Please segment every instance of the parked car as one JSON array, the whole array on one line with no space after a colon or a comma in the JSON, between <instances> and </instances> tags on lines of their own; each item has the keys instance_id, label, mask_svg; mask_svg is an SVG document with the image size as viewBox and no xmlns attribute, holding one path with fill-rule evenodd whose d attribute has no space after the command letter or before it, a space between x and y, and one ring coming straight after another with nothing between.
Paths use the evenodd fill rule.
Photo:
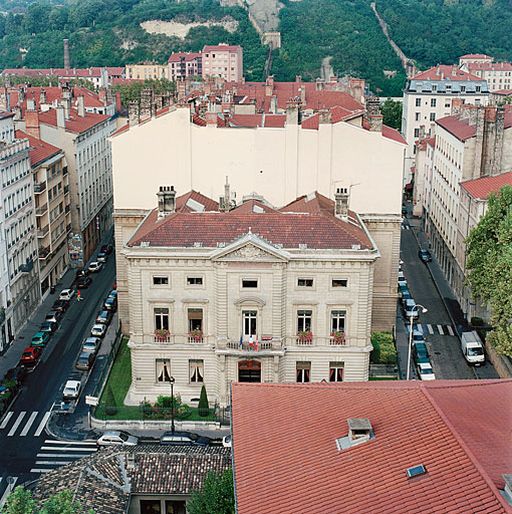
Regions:
<instances>
[{"instance_id":1,"label":"parked car","mask_svg":"<svg viewBox=\"0 0 512 514\"><path fill-rule=\"evenodd\" d=\"M96 325L95 323L91 329L91 335L95 337L103 338L106 332L107 327L103 324L97 323Z\"/></svg>"},{"instance_id":2,"label":"parked car","mask_svg":"<svg viewBox=\"0 0 512 514\"><path fill-rule=\"evenodd\" d=\"M101 252L106 254L109 255L111 254L113 250L113 246L110 244L106 244L108 245L102 245L101 248Z\"/></svg>"},{"instance_id":3,"label":"parked car","mask_svg":"<svg viewBox=\"0 0 512 514\"><path fill-rule=\"evenodd\" d=\"M404 276L399 276L404 274L401 272L399 272L398 281L398 286L401 287L407 287L408 285L408 283Z\"/></svg>"},{"instance_id":4,"label":"parked car","mask_svg":"<svg viewBox=\"0 0 512 514\"><path fill-rule=\"evenodd\" d=\"M59 296L59 300L64 300L71 301L75 293L74 289L73 289L69 288L71 289L66 289L62 290Z\"/></svg>"},{"instance_id":5,"label":"parked car","mask_svg":"<svg viewBox=\"0 0 512 514\"><path fill-rule=\"evenodd\" d=\"M87 289L92 283L92 279L88 276L82 276L77 280L76 285L78 289Z\"/></svg>"},{"instance_id":6,"label":"parked car","mask_svg":"<svg viewBox=\"0 0 512 514\"><path fill-rule=\"evenodd\" d=\"M413 330L413 342L417 343L421 343L419 342L425 343L425 341L423 333L416 330Z\"/></svg>"},{"instance_id":7,"label":"parked car","mask_svg":"<svg viewBox=\"0 0 512 514\"><path fill-rule=\"evenodd\" d=\"M129 433L122 431L109 431L104 433L98 438L97 443L98 446L125 445L123 446L134 446L138 444L138 438L129 434Z\"/></svg>"},{"instance_id":8,"label":"parked car","mask_svg":"<svg viewBox=\"0 0 512 514\"><path fill-rule=\"evenodd\" d=\"M50 336L48 332L43 332L39 331L33 335L31 342L31 346L36 347L34 346L44 347L48 343Z\"/></svg>"},{"instance_id":9,"label":"parked car","mask_svg":"<svg viewBox=\"0 0 512 514\"><path fill-rule=\"evenodd\" d=\"M107 325L111 321L111 317L112 317L111 311L106 310L102 310L101 312L100 310L96 319L96 323L99 323Z\"/></svg>"},{"instance_id":10,"label":"parked car","mask_svg":"<svg viewBox=\"0 0 512 514\"><path fill-rule=\"evenodd\" d=\"M104 303L105 310L106 309L110 311L115 311L117 308L117 298L112 296L108 296Z\"/></svg>"},{"instance_id":11,"label":"parked car","mask_svg":"<svg viewBox=\"0 0 512 514\"><path fill-rule=\"evenodd\" d=\"M42 348L35 346L31 346L26 348L25 348L21 356L20 361L21 364L29 368L34 367L37 363L42 353Z\"/></svg>"},{"instance_id":12,"label":"parked car","mask_svg":"<svg viewBox=\"0 0 512 514\"><path fill-rule=\"evenodd\" d=\"M435 380L435 375L432 367L430 363L431 362L421 362L417 364L417 368L418 376L421 380Z\"/></svg>"},{"instance_id":13,"label":"parked car","mask_svg":"<svg viewBox=\"0 0 512 514\"><path fill-rule=\"evenodd\" d=\"M52 307L52 310L57 311L64 313L68 308L70 304L70 302L66 300L57 299L54 303Z\"/></svg>"},{"instance_id":14,"label":"parked car","mask_svg":"<svg viewBox=\"0 0 512 514\"><path fill-rule=\"evenodd\" d=\"M101 271L103 264L100 262L94 261L90 263L88 269L90 272L95 273Z\"/></svg>"},{"instance_id":15,"label":"parked car","mask_svg":"<svg viewBox=\"0 0 512 514\"><path fill-rule=\"evenodd\" d=\"M191 444L202 446L208 446L212 440L207 437L198 436L198 435L190 432L178 431L165 431L160 438L160 444L164 445Z\"/></svg>"},{"instance_id":16,"label":"parked car","mask_svg":"<svg viewBox=\"0 0 512 514\"><path fill-rule=\"evenodd\" d=\"M45 317L45 321L53 322L54 323L58 324L62 318L64 314L60 311L54 310L56 311L49 311Z\"/></svg>"},{"instance_id":17,"label":"parked car","mask_svg":"<svg viewBox=\"0 0 512 514\"><path fill-rule=\"evenodd\" d=\"M112 289L109 294L108 297L112 297L117 299L117 294L118 294L116 289Z\"/></svg>"},{"instance_id":18,"label":"parked car","mask_svg":"<svg viewBox=\"0 0 512 514\"><path fill-rule=\"evenodd\" d=\"M413 349L414 359L417 364L420 363L428 363L430 362L428 350L426 343L419 342L417 343L413 343Z\"/></svg>"},{"instance_id":19,"label":"parked car","mask_svg":"<svg viewBox=\"0 0 512 514\"><path fill-rule=\"evenodd\" d=\"M5 375L5 380L12 381L16 382L18 385L22 384L27 374L27 369L25 365L21 363L15 367L8 370ZM35 347L28 347L32 349L39 350L39 348Z\"/></svg>"},{"instance_id":20,"label":"parked car","mask_svg":"<svg viewBox=\"0 0 512 514\"><path fill-rule=\"evenodd\" d=\"M89 337L83 341L81 352L84 353L91 353L95 355L99 349L101 342L100 338L94 337Z\"/></svg>"},{"instance_id":21,"label":"parked car","mask_svg":"<svg viewBox=\"0 0 512 514\"><path fill-rule=\"evenodd\" d=\"M100 252L97 256L97 261L102 263L106 263L108 258L108 257L106 253Z\"/></svg>"},{"instance_id":22,"label":"parked car","mask_svg":"<svg viewBox=\"0 0 512 514\"><path fill-rule=\"evenodd\" d=\"M75 276L75 280L77 280L85 276L87 276L89 272L88 271L86 268L82 268L82 269L76 271Z\"/></svg>"},{"instance_id":23,"label":"parked car","mask_svg":"<svg viewBox=\"0 0 512 514\"><path fill-rule=\"evenodd\" d=\"M404 312L405 316L409 319L411 317L414 319L419 317L418 309L416 307L416 302L412 298L410 299L406 299L403 303Z\"/></svg>"},{"instance_id":24,"label":"parked car","mask_svg":"<svg viewBox=\"0 0 512 514\"><path fill-rule=\"evenodd\" d=\"M223 447L230 448L232 447L232 436L230 435L228 435L223 437L222 442Z\"/></svg>"},{"instance_id":25,"label":"parked car","mask_svg":"<svg viewBox=\"0 0 512 514\"><path fill-rule=\"evenodd\" d=\"M72 400L77 399L80 393L81 387L81 382L78 380L68 380L65 384L63 391L63 400Z\"/></svg>"},{"instance_id":26,"label":"parked car","mask_svg":"<svg viewBox=\"0 0 512 514\"><path fill-rule=\"evenodd\" d=\"M47 332L51 334L57 330L58 326L56 322L50 321L44 321L40 326L39 331L42 332Z\"/></svg>"},{"instance_id":27,"label":"parked car","mask_svg":"<svg viewBox=\"0 0 512 514\"><path fill-rule=\"evenodd\" d=\"M430 262L432 261L432 257L430 252L429 250L420 248L418 252L418 255L421 260L426 263L426 262Z\"/></svg>"},{"instance_id":28,"label":"parked car","mask_svg":"<svg viewBox=\"0 0 512 514\"><path fill-rule=\"evenodd\" d=\"M75 365L76 369L84 371L86 371L90 370L94 362L95 356L93 353L87 352L82 352L78 357L76 362Z\"/></svg>"}]
</instances>

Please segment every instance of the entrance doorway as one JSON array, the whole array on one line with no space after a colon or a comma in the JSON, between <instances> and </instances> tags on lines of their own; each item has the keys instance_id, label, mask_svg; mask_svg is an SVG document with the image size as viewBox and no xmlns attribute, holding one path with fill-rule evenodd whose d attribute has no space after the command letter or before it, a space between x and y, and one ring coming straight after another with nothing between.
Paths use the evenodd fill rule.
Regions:
<instances>
[{"instance_id":1,"label":"entrance doorway","mask_svg":"<svg viewBox=\"0 0 512 514\"><path fill-rule=\"evenodd\" d=\"M258 383L261 382L261 362L254 360L246 360L238 362L238 378L239 382L254 382Z\"/></svg>"}]
</instances>

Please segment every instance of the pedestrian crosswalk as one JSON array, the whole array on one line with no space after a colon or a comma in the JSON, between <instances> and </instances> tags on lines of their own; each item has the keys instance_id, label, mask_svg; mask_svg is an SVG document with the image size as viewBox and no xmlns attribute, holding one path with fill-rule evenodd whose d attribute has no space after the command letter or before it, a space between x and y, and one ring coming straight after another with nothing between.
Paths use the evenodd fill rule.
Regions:
<instances>
[{"instance_id":1,"label":"pedestrian crosswalk","mask_svg":"<svg viewBox=\"0 0 512 514\"><path fill-rule=\"evenodd\" d=\"M73 441L45 440L36 456L36 460L34 466L30 471L31 473L38 474L46 473L66 464L68 464L83 457L89 456L97 451L97 447L95 441Z\"/></svg>"},{"instance_id":2,"label":"pedestrian crosswalk","mask_svg":"<svg viewBox=\"0 0 512 514\"><path fill-rule=\"evenodd\" d=\"M436 334L453 336L456 335L456 331L454 329L452 325L444 324L427 324L416 324L415 327L421 326L424 335L432 335ZM407 323L407 331L409 331L409 326Z\"/></svg>"},{"instance_id":3,"label":"pedestrian crosswalk","mask_svg":"<svg viewBox=\"0 0 512 514\"><path fill-rule=\"evenodd\" d=\"M7 431L7 437L39 437L42 433L47 423L51 413L50 411L42 413L35 411L31 412L21 411L20 412L8 411L0 424L0 431Z\"/></svg>"},{"instance_id":4,"label":"pedestrian crosswalk","mask_svg":"<svg viewBox=\"0 0 512 514\"><path fill-rule=\"evenodd\" d=\"M410 225L402 223L401 225L401 229L404 230L410 230Z\"/></svg>"}]
</instances>

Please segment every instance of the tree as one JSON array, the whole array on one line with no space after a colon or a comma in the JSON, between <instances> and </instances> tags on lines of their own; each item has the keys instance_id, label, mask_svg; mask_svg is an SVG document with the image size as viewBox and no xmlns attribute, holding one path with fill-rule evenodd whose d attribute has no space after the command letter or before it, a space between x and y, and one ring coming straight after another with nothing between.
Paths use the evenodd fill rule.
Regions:
<instances>
[{"instance_id":1,"label":"tree","mask_svg":"<svg viewBox=\"0 0 512 514\"><path fill-rule=\"evenodd\" d=\"M512 215L512 186L505 186L496 194L489 196L487 212L481 219L477 226L472 229L467 240L467 258L466 267L468 271L467 284L471 287L473 295L488 305L491 311L491 323L494 328L488 335L488 340L496 349L499 353L512 356Z\"/></svg>"},{"instance_id":2,"label":"tree","mask_svg":"<svg viewBox=\"0 0 512 514\"><path fill-rule=\"evenodd\" d=\"M33 500L31 491L27 490L21 486L18 486L8 497L5 505L2 511L2 514L31 514L35 512L36 502Z\"/></svg>"},{"instance_id":3,"label":"tree","mask_svg":"<svg viewBox=\"0 0 512 514\"><path fill-rule=\"evenodd\" d=\"M73 499L73 495L71 491L67 490L62 491L51 496L38 508L37 503L33 498L32 492L19 485L8 497L1 514L84 514L89 511L89 514L94 514L92 510L87 511L83 508L79 502Z\"/></svg>"},{"instance_id":4,"label":"tree","mask_svg":"<svg viewBox=\"0 0 512 514\"><path fill-rule=\"evenodd\" d=\"M206 477L202 489L193 493L190 500L187 503L187 512L190 514L234 514L235 510L234 489L232 469L228 469L222 473L209 472Z\"/></svg>"},{"instance_id":5,"label":"tree","mask_svg":"<svg viewBox=\"0 0 512 514\"><path fill-rule=\"evenodd\" d=\"M204 384L203 384L200 395L200 398L198 406L198 412L200 416L204 417L208 416L209 412L209 402L208 400L206 388Z\"/></svg>"},{"instance_id":6,"label":"tree","mask_svg":"<svg viewBox=\"0 0 512 514\"><path fill-rule=\"evenodd\" d=\"M383 122L384 124L396 129L401 130L402 107L402 102L394 101L388 98L382 105L381 111L383 116Z\"/></svg>"},{"instance_id":7,"label":"tree","mask_svg":"<svg viewBox=\"0 0 512 514\"><path fill-rule=\"evenodd\" d=\"M40 514L77 514L85 512L80 503L80 502L73 500L73 493L67 489L52 496L45 502Z\"/></svg>"}]
</instances>

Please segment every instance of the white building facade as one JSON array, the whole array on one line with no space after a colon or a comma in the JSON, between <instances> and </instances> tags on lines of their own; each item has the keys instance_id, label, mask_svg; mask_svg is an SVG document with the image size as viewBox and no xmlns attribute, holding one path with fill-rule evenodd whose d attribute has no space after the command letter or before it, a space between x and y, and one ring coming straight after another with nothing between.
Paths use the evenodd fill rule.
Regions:
<instances>
[{"instance_id":1,"label":"white building facade","mask_svg":"<svg viewBox=\"0 0 512 514\"><path fill-rule=\"evenodd\" d=\"M210 399L225 406L229 401L229 386L232 381L268 382L327 382L368 380L374 265L380 254L364 224L353 212L347 210L348 193L333 202L317 194L308 195L277 211L263 201L250 200L227 212L206 211L208 202L196 192L177 213L175 207L151 212L122 251L127 267L132 369L132 383L126 402L135 404L169 394L171 377L175 379L174 391L187 403L198 398L204 383Z\"/></svg>"},{"instance_id":2,"label":"white building facade","mask_svg":"<svg viewBox=\"0 0 512 514\"><path fill-rule=\"evenodd\" d=\"M459 58L459 65L461 69L481 78L487 81L490 92L508 90L512 89L512 62L494 62L493 57L482 54L468 54Z\"/></svg>"}]
</instances>

